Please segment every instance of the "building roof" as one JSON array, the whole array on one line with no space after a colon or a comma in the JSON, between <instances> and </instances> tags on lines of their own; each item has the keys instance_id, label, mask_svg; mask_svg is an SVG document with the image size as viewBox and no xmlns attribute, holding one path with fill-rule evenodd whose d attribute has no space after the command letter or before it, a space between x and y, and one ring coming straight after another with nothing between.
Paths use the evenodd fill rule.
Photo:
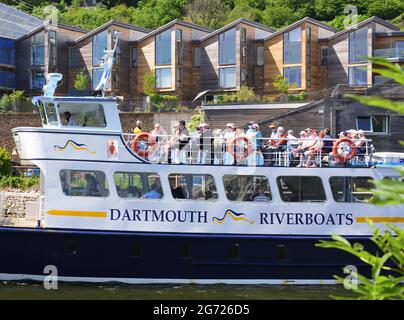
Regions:
<instances>
[{"instance_id":1,"label":"building roof","mask_svg":"<svg viewBox=\"0 0 404 320\"><path fill-rule=\"evenodd\" d=\"M39 26L29 32L25 34L16 40L21 40L27 38L41 30L46 28L47 26L51 25L55 27L78 32L84 33L83 34L88 32L89 31L78 27L62 24L59 23L54 25L49 22L50 21L45 21Z\"/></svg>"},{"instance_id":2,"label":"building roof","mask_svg":"<svg viewBox=\"0 0 404 320\"><path fill-rule=\"evenodd\" d=\"M192 23L180 20L176 19L154 30L143 37L137 40L137 42L138 42L142 41L163 31L170 28L171 27L176 24L195 29L208 33L210 33L214 30Z\"/></svg>"},{"instance_id":3,"label":"building roof","mask_svg":"<svg viewBox=\"0 0 404 320\"><path fill-rule=\"evenodd\" d=\"M297 27L302 24L302 23L307 22L314 24L324 29L328 30L332 32L337 32L337 29L334 28L318 20L308 17L306 17L293 23L277 31L265 39L265 41L281 34L289 31Z\"/></svg>"},{"instance_id":4,"label":"building roof","mask_svg":"<svg viewBox=\"0 0 404 320\"><path fill-rule=\"evenodd\" d=\"M145 33L148 33L152 31L149 29L129 24L114 20L110 20L97 28L87 33L81 37L75 40L75 44L76 44L90 37L99 32L112 25L118 26Z\"/></svg>"},{"instance_id":5,"label":"building roof","mask_svg":"<svg viewBox=\"0 0 404 320\"><path fill-rule=\"evenodd\" d=\"M223 27L212 32L206 36L200 39L203 41L212 37L227 30L232 28L238 24L241 23L249 25L253 27L261 29L270 32L276 32L276 30L265 25L255 22L241 18L241 19L236 20L229 24Z\"/></svg>"},{"instance_id":6,"label":"building roof","mask_svg":"<svg viewBox=\"0 0 404 320\"><path fill-rule=\"evenodd\" d=\"M39 26L43 24L43 20L28 14L11 6L0 3L0 37L12 39L17 39Z\"/></svg>"},{"instance_id":7,"label":"building roof","mask_svg":"<svg viewBox=\"0 0 404 320\"><path fill-rule=\"evenodd\" d=\"M373 16L348 28L336 33L333 36L329 37L329 40L333 39L343 34L359 28L363 27L372 22L374 22L384 26L391 29L393 31L400 31L400 29L396 26L378 17L374 16Z\"/></svg>"}]
</instances>

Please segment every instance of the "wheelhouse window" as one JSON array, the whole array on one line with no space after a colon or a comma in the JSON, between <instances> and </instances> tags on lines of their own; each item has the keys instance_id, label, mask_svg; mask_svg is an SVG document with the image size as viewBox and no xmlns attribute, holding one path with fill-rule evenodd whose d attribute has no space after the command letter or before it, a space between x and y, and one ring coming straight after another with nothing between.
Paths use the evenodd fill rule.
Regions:
<instances>
[{"instance_id":1,"label":"wheelhouse window","mask_svg":"<svg viewBox=\"0 0 404 320\"><path fill-rule=\"evenodd\" d=\"M45 64L45 57L44 59L45 53L45 33L41 32L31 37L31 65L34 66L44 66Z\"/></svg>"},{"instance_id":2,"label":"wheelhouse window","mask_svg":"<svg viewBox=\"0 0 404 320\"><path fill-rule=\"evenodd\" d=\"M131 50L131 67L133 68L137 67L138 53L137 47L132 47Z\"/></svg>"},{"instance_id":3,"label":"wheelhouse window","mask_svg":"<svg viewBox=\"0 0 404 320\"><path fill-rule=\"evenodd\" d=\"M200 67L201 65L201 47L195 47L193 51L193 66L196 67Z\"/></svg>"},{"instance_id":4,"label":"wheelhouse window","mask_svg":"<svg viewBox=\"0 0 404 320\"><path fill-rule=\"evenodd\" d=\"M231 201L246 201L267 202L272 200L271 193L267 177L263 176L237 175L224 175L223 180L224 186L227 199Z\"/></svg>"},{"instance_id":5,"label":"wheelhouse window","mask_svg":"<svg viewBox=\"0 0 404 320\"><path fill-rule=\"evenodd\" d=\"M236 64L236 29L234 28L232 29L227 31L220 34L219 39L219 45L220 65Z\"/></svg>"},{"instance_id":6,"label":"wheelhouse window","mask_svg":"<svg viewBox=\"0 0 404 320\"><path fill-rule=\"evenodd\" d=\"M46 82L45 80L45 76L44 71L40 70L33 70L31 74L31 89L42 89Z\"/></svg>"},{"instance_id":7,"label":"wheelhouse window","mask_svg":"<svg viewBox=\"0 0 404 320\"><path fill-rule=\"evenodd\" d=\"M108 31L106 30L92 37L93 66L99 66L102 62L103 57L105 53L104 52L108 47Z\"/></svg>"},{"instance_id":8,"label":"wheelhouse window","mask_svg":"<svg viewBox=\"0 0 404 320\"><path fill-rule=\"evenodd\" d=\"M92 87L94 91L96 87L97 87L102 77L102 76L104 69L102 68L97 68L92 70Z\"/></svg>"},{"instance_id":9,"label":"wheelhouse window","mask_svg":"<svg viewBox=\"0 0 404 320\"><path fill-rule=\"evenodd\" d=\"M172 69L170 68L157 68L155 72L156 72L156 88L161 89L167 88L171 88L172 86Z\"/></svg>"},{"instance_id":10,"label":"wheelhouse window","mask_svg":"<svg viewBox=\"0 0 404 320\"><path fill-rule=\"evenodd\" d=\"M101 104L91 103L92 104L86 103L85 105L78 103L59 103L58 108L59 116L61 120L63 126L91 127L106 127L106 122L103 108Z\"/></svg>"},{"instance_id":11,"label":"wheelhouse window","mask_svg":"<svg viewBox=\"0 0 404 320\"><path fill-rule=\"evenodd\" d=\"M362 130L366 132L383 133L389 133L389 116L381 115L373 115L375 116L357 117L357 130Z\"/></svg>"},{"instance_id":12,"label":"wheelhouse window","mask_svg":"<svg viewBox=\"0 0 404 320\"><path fill-rule=\"evenodd\" d=\"M173 198L177 199L200 200L208 200L212 201L218 199L218 195L217 190L213 176L209 175L201 174L169 174L169 182Z\"/></svg>"},{"instance_id":13,"label":"wheelhouse window","mask_svg":"<svg viewBox=\"0 0 404 320\"><path fill-rule=\"evenodd\" d=\"M294 87L301 87L301 67L287 67L285 68L284 69L284 76L287 80L288 79L289 84Z\"/></svg>"},{"instance_id":14,"label":"wheelhouse window","mask_svg":"<svg viewBox=\"0 0 404 320\"><path fill-rule=\"evenodd\" d=\"M156 65L167 65L171 64L171 42L172 34L171 29L168 30L159 34L155 36L155 61Z\"/></svg>"},{"instance_id":15,"label":"wheelhouse window","mask_svg":"<svg viewBox=\"0 0 404 320\"><path fill-rule=\"evenodd\" d=\"M132 198L155 199L159 199L163 197L163 192L159 175L156 173L123 172L122 172L114 172L114 181L117 191L119 198Z\"/></svg>"},{"instance_id":16,"label":"wheelhouse window","mask_svg":"<svg viewBox=\"0 0 404 320\"><path fill-rule=\"evenodd\" d=\"M349 85L352 86L367 86L368 82L368 71L366 70L366 66L361 66L363 67L349 67Z\"/></svg>"},{"instance_id":17,"label":"wheelhouse window","mask_svg":"<svg viewBox=\"0 0 404 320\"><path fill-rule=\"evenodd\" d=\"M371 190L375 187L371 182L372 178L370 177L330 177L330 183L334 200L337 202L362 202L368 202L372 199L374 195Z\"/></svg>"},{"instance_id":18,"label":"wheelhouse window","mask_svg":"<svg viewBox=\"0 0 404 320\"><path fill-rule=\"evenodd\" d=\"M321 178L313 176L279 176L277 180L278 187L282 200L286 202L324 202L326 199L324 188L322 183Z\"/></svg>"},{"instance_id":19,"label":"wheelhouse window","mask_svg":"<svg viewBox=\"0 0 404 320\"><path fill-rule=\"evenodd\" d=\"M219 75L220 87L223 88L234 88L237 86L236 79L236 69L235 67L231 67L229 68L220 68L219 71Z\"/></svg>"},{"instance_id":20,"label":"wheelhouse window","mask_svg":"<svg viewBox=\"0 0 404 320\"><path fill-rule=\"evenodd\" d=\"M264 64L264 46L257 46L256 49L256 65L259 66L263 66Z\"/></svg>"},{"instance_id":21,"label":"wheelhouse window","mask_svg":"<svg viewBox=\"0 0 404 320\"><path fill-rule=\"evenodd\" d=\"M368 56L367 27L360 29L356 31L354 31L349 34L349 62L351 63L366 62L366 57Z\"/></svg>"},{"instance_id":22,"label":"wheelhouse window","mask_svg":"<svg viewBox=\"0 0 404 320\"><path fill-rule=\"evenodd\" d=\"M91 197L107 197L109 194L108 183L104 172L100 171L86 170L75 170L65 169L60 171L60 180L63 193L68 196Z\"/></svg>"},{"instance_id":23,"label":"wheelhouse window","mask_svg":"<svg viewBox=\"0 0 404 320\"><path fill-rule=\"evenodd\" d=\"M48 35L49 47L49 65L53 67L55 67L57 63L57 54L56 35L56 31L49 31Z\"/></svg>"},{"instance_id":24,"label":"wheelhouse window","mask_svg":"<svg viewBox=\"0 0 404 320\"><path fill-rule=\"evenodd\" d=\"M290 64L301 63L302 57L302 52L301 54L302 49L301 38L301 28L297 28L293 30L284 34L284 50L283 54L284 60L284 64Z\"/></svg>"}]
</instances>

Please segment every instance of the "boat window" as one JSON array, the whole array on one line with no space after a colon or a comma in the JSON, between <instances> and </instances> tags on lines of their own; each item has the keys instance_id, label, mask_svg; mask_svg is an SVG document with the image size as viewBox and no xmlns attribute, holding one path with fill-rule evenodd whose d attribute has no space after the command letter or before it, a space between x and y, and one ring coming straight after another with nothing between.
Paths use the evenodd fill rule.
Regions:
<instances>
[{"instance_id":1,"label":"boat window","mask_svg":"<svg viewBox=\"0 0 404 320\"><path fill-rule=\"evenodd\" d=\"M91 103L59 103L58 108L61 121L63 126L90 127L106 127L106 122L103 108L101 104Z\"/></svg>"},{"instance_id":2,"label":"boat window","mask_svg":"<svg viewBox=\"0 0 404 320\"><path fill-rule=\"evenodd\" d=\"M278 187L282 200L286 202L324 202L326 199L325 193L321 179L319 177L311 176L279 176L277 180Z\"/></svg>"},{"instance_id":3,"label":"boat window","mask_svg":"<svg viewBox=\"0 0 404 320\"><path fill-rule=\"evenodd\" d=\"M227 199L231 201L248 201L267 202L272 200L271 193L267 177L263 176L241 175L224 175L223 180Z\"/></svg>"},{"instance_id":4,"label":"boat window","mask_svg":"<svg viewBox=\"0 0 404 320\"><path fill-rule=\"evenodd\" d=\"M372 177L330 177L330 183L334 199L338 202L361 202L361 203L370 201L373 197L373 194L371 190L375 186L371 183Z\"/></svg>"},{"instance_id":5,"label":"boat window","mask_svg":"<svg viewBox=\"0 0 404 320\"><path fill-rule=\"evenodd\" d=\"M66 169L60 171L60 178L62 189L65 195L71 196L94 197L104 197L108 196L109 192L106 177L104 172L99 171L79 170L74 170Z\"/></svg>"},{"instance_id":6,"label":"boat window","mask_svg":"<svg viewBox=\"0 0 404 320\"><path fill-rule=\"evenodd\" d=\"M124 198L135 198L154 199L158 199L162 198L163 194L159 175L155 173L122 172L114 172L114 180L117 191L119 197Z\"/></svg>"},{"instance_id":7,"label":"boat window","mask_svg":"<svg viewBox=\"0 0 404 320\"><path fill-rule=\"evenodd\" d=\"M38 110L43 124L46 125L47 123L47 119L46 117L44 103L42 101L38 101L37 104Z\"/></svg>"},{"instance_id":8,"label":"boat window","mask_svg":"<svg viewBox=\"0 0 404 320\"><path fill-rule=\"evenodd\" d=\"M209 175L199 174L169 174L169 180L172 196L176 199L208 200L213 200L218 199L218 195L216 187L213 176Z\"/></svg>"},{"instance_id":9,"label":"boat window","mask_svg":"<svg viewBox=\"0 0 404 320\"><path fill-rule=\"evenodd\" d=\"M57 126L58 125L58 121L56 109L54 103L45 103L45 109L47 120L47 122L49 125L53 125Z\"/></svg>"}]
</instances>

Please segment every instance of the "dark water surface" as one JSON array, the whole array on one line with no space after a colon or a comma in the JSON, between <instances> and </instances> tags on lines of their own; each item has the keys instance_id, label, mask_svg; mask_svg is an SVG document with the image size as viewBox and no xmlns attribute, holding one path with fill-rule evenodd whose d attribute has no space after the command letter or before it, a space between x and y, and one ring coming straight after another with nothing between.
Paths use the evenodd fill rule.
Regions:
<instances>
[{"instance_id":1,"label":"dark water surface","mask_svg":"<svg viewBox=\"0 0 404 320\"><path fill-rule=\"evenodd\" d=\"M57 299L78 300L101 299L129 299L133 300L172 299L178 300L185 299L199 300L208 299L234 299L241 300L246 299L275 300L289 300L287 299L300 300L309 299L318 300L331 299L329 295L344 296L353 296L340 285L237 285L127 285L113 285L75 284L59 283L58 290L45 290L42 283L30 283L0 282L0 300L13 299Z\"/></svg>"}]
</instances>

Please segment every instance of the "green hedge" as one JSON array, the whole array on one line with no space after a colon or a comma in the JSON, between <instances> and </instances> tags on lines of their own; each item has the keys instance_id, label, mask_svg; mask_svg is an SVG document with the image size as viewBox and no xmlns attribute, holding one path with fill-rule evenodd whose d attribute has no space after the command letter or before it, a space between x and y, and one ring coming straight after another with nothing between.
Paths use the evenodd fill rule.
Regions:
<instances>
[{"instance_id":1,"label":"green hedge","mask_svg":"<svg viewBox=\"0 0 404 320\"><path fill-rule=\"evenodd\" d=\"M25 190L29 189L34 186L39 185L40 179L39 177L31 177L11 176L0 176L0 189L5 188L14 188L18 189Z\"/></svg>"},{"instance_id":2,"label":"green hedge","mask_svg":"<svg viewBox=\"0 0 404 320\"><path fill-rule=\"evenodd\" d=\"M7 176L11 175L12 169L11 157L9 153L6 149L2 148L0 148L0 177L3 176Z\"/></svg>"}]
</instances>

